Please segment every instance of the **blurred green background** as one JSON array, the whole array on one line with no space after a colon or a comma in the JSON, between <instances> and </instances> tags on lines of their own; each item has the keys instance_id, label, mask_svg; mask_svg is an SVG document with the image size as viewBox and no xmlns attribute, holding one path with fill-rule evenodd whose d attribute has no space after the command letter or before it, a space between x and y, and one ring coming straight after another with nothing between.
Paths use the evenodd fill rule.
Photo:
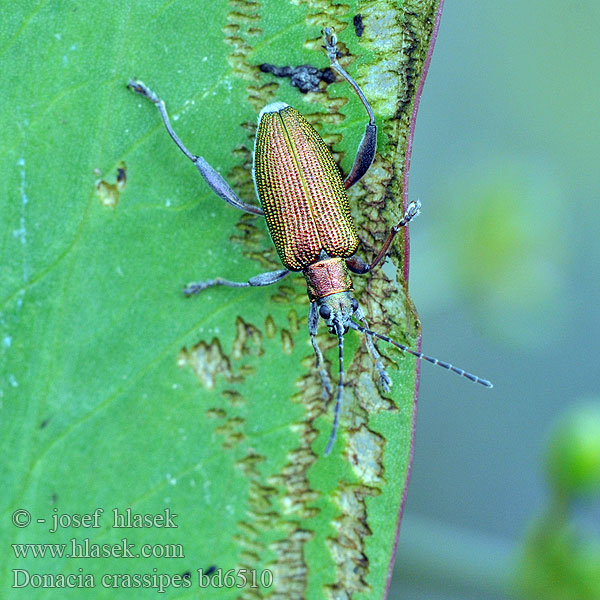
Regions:
<instances>
[{"instance_id":1,"label":"blurred green background","mask_svg":"<svg viewBox=\"0 0 600 600\"><path fill-rule=\"evenodd\" d=\"M600 22L600 5L595 1L471 2L447 2L418 118L410 182L410 197L423 201L423 214L411 228L411 294L423 323L423 350L493 380L495 388L488 393L428 365L422 366L415 459L390 597L408 599L489 599L510 597L517 569L536 570L522 558L524 539L531 556L535 528L561 528L560 519L543 520L559 500L546 479L544 459L552 427L582 403L588 407L580 423L593 420L586 417L600 402L600 370L597 365L599 331L600 187L600 46L596 23ZM565 509L576 549L596 547L596 578L600 564L600 500L597 492L569 498ZM555 586L556 598L599 598L588 573L571 573L586 589L568 592ZM556 578L566 577L556 560L553 565ZM591 462L590 470L600 478L600 464ZM534 591L529 597L549 598L550 594Z\"/></svg>"}]
</instances>

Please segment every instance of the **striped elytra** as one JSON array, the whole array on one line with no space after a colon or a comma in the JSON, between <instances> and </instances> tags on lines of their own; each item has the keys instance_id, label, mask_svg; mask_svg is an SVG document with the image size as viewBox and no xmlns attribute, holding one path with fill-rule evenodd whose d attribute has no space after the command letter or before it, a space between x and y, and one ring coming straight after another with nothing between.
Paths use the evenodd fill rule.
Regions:
<instances>
[{"instance_id":1,"label":"striped elytra","mask_svg":"<svg viewBox=\"0 0 600 600\"><path fill-rule=\"evenodd\" d=\"M358 248L359 241L341 175L329 149L318 133L298 111L282 102L268 105L261 113L256 136L253 172L257 192L271 236L284 266L293 271L299 271L316 262L323 251L330 257L346 258L352 256Z\"/></svg>"}]
</instances>

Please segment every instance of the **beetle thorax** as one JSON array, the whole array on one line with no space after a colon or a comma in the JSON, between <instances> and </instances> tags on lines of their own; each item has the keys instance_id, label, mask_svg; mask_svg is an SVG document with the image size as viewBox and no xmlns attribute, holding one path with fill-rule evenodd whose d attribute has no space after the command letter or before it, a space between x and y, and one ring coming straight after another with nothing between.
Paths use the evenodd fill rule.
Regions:
<instances>
[{"instance_id":1,"label":"beetle thorax","mask_svg":"<svg viewBox=\"0 0 600 600\"><path fill-rule=\"evenodd\" d=\"M335 257L318 261L305 267L303 271L307 284L308 295L311 301L315 301L333 294L351 291L353 285L345 260L339 257Z\"/></svg>"}]
</instances>

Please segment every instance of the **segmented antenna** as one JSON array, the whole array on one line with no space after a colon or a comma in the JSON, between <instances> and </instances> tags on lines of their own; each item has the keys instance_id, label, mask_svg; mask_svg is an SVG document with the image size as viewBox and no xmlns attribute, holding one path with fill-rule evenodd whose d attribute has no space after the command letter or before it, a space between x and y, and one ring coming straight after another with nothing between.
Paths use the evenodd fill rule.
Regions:
<instances>
[{"instance_id":1,"label":"segmented antenna","mask_svg":"<svg viewBox=\"0 0 600 600\"><path fill-rule=\"evenodd\" d=\"M492 389L493 384L489 381L472 374L464 370L450 364L416 351L404 345L399 343L388 337L368 329L359 325L354 321L350 321L350 326L354 329L387 342L397 347L402 351L410 354L420 359L442 367L468 379L473 382L480 384Z\"/></svg>"},{"instance_id":2,"label":"segmented antenna","mask_svg":"<svg viewBox=\"0 0 600 600\"><path fill-rule=\"evenodd\" d=\"M343 333L339 325L335 328L337 329L339 352L339 377L336 401L334 412L334 419L332 429L328 443L324 453L325 457L329 455L331 451L336 439L343 393L343 377L344 373L343 366Z\"/></svg>"}]
</instances>

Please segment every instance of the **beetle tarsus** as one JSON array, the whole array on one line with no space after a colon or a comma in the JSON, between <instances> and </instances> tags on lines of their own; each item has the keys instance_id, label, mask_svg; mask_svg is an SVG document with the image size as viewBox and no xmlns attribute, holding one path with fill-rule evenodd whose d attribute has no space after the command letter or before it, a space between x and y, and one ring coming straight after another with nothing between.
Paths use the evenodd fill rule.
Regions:
<instances>
[{"instance_id":1,"label":"beetle tarsus","mask_svg":"<svg viewBox=\"0 0 600 600\"><path fill-rule=\"evenodd\" d=\"M392 382L382 362L377 360L375 363L375 368L377 369L379 376L379 382L385 393L390 393L391 389Z\"/></svg>"},{"instance_id":2,"label":"beetle tarsus","mask_svg":"<svg viewBox=\"0 0 600 600\"><path fill-rule=\"evenodd\" d=\"M160 102L158 96L145 84L142 81L133 79L128 82L127 86L135 92L142 95L154 103Z\"/></svg>"},{"instance_id":3,"label":"beetle tarsus","mask_svg":"<svg viewBox=\"0 0 600 600\"><path fill-rule=\"evenodd\" d=\"M245 282L235 282L223 279L224 278L215 278L215 279L199 282L189 283L184 289L185 296L188 297L195 295L208 288L216 286L239 287L249 287L251 283Z\"/></svg>"},{"instance_id":4,"label":"beetle tarsus","mask_svg":"<svg viewBox=\"0 0 600 600\"><path fill-rule=\"evenodd\" d=\"M332 392L331 382L328 374L324 366L324 359L315 335L310 334L311 340L316 357L316 367L318 370L322 386L322 396L324 400L328 400L331 396Z\"/></svg>"},{"instance_id":5,"label":"beetle tarsus","mask_svg":"<svg viewBox=\"0 0 600 600\"><path fill-rule=\"evenodd\" d=\"M328 58L334 63L341 54L337 47L337 37L333 28L325 27L322 31L323 35L325 39L325 45L322 46L326 51Z\"/></svg>"},{"instance_id":6,"label":"beetle tarsus","mask_svg":"<svg viewBox=\"0 0 600 600\"><path fill-rule=\"evenodd\" d=\"M344 377L343 358L343 330L339 327L337 331L338 338L339 360L339 377L338 384L335 407L334 408L334 418L331 432L328 443L325 450L324 455L328 456L332 449L336 439L343 398Z\"/></svg>"},{"instance_id":7,"label":"beetle tarsus","mask_svg":"<svg viewBox=\"0 0 600 600\"><path fill-rule=\"evenodd\" d=\"M331 382L328 374L324 366L324 359L315 337L311 335L311 340L316 356L316 366L318 370L322 386L322 396L324 400L328 400L331 396L332 392Z\"/></svg>"},{"instance_id":8,"label":"beetle tarsus","mask_svg":"<svg viewBox=\"0 0 600 600\"><path fill-rule=\"evenodd\" d=\"M416 201L411 201L408 205L403 217L404 223L400 226L404 226L406 225L420 214L420 210L422 206L420 200L417 199Z\"/></svg>"},{"instance_id":9,"label":"beetle tarsus","mask_svg":"<svg viewBox=\"0 0 600 600\"><path fill-rule=\"evenodd\" d=\"M331 381L327 372L323 366L319 370L319 375L321 380L322 388L322 396L323 400L327 401L331 397L332 393Z\"/></svg>"},{"instance_id":10,"label":"beetle tarsus","mask_svg":"<svg viewBox=\"0 0 600 600\"><path fill-rule=\"evenodd\" d=\"M201 282L197 282L189 283L184 289L184 295L187 297L193 296L210 287L224 284L224 280L219 278L215 279Z\"/></svg>"}]
</instances>

